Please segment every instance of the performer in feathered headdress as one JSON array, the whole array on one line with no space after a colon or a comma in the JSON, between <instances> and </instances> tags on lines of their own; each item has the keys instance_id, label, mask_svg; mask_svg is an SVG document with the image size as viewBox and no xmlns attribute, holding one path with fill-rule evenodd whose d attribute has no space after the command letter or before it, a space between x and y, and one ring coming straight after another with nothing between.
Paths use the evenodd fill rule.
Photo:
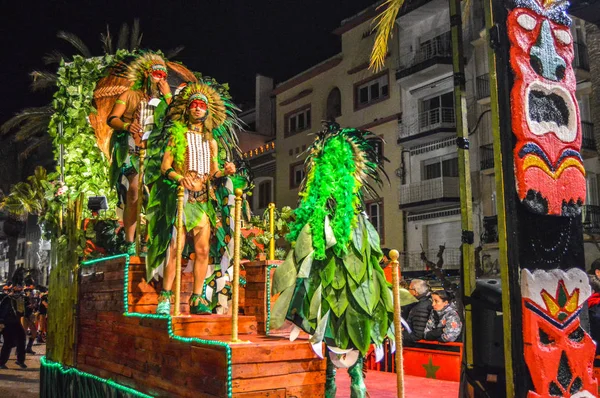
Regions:
<instances>
[{"instance_id":1,"label":"performer in feathered headdress","mask_svg":"<svg viewBox=\"0 0 600 398\"><path fill-rule=\"evenodd\" d=\"M139 167L139 153L148 135L154 127L154 116L155 110L162 102L164 107L171 102L172 94L169 86L166 80L168 72L166 61L160 56L149 52L140 56L129 65L126 74L131 85L130 89L122 93L116 101L106 123L115 130L110 141L111 160L110 179L111 185L117 188L120 202L124 204L123 220L125 229L125 238L128 245L127 250L129 254L135 254L135 245L134 241L138 206L138 196L140 182L138 177Z\"/></svg>"},{"instance_id":2,"label":"performer in feathered headdress","mask_svg":"<svg viewBox=\"0 0 600 398\"><path fill-rule=\"evenodd\" d=\"M173 227L176 219L175 192L178 185L185 187L184 222L185 232L192 235L195 257L193 261L194 284L190 300L190 312L194 314L210 313L214 305L213 295L221 293L229 276L227 269L229 265L229 247L224 238L230 225L217 221L220 215L225 223L232 222L227 206L233 187L231 180L221 178L236 173L236 166L228 160L231 154L239 151L234 130L239 125L235 113L236 108L230 100L225 87L212 82L190 83L177 94L167 113L164 136L168 142L162 158L161 171L164 178L159 178L153 186L147 211L149 222L148 254L146 263L148 279L152 278L164 263L163 290L160 295L157 314L169 314L175 271L177 232ZM202 294L206 275L211 275L210 282ZM218 230L217 236L211 245L211 234Z\"/></svg>"},{"instance_id":3,"label":"performer in feathered headdress","mask_svg":"<svg viewBox=\"0 0 600 398\"><path fill-rule=\"evenodd\" d=\"M362 377L363 358L372 343L382 353L382 344L387 335L392 336L393 306L391 292L379 263L383 255L378 234L363 211L362 190L366 190L372 197L378 196L367 180L382 184L379 172L383 173L383 158L378 156L377 146L383 143L381 139L369 132L352 129L342 129L336 123L327 123L307 152L306 166L307 172L300 194L300 203L295 211L296 219L287 238L293 246L284 263L277 268L274 277L272 294L280 294L274 305L271 320L273 330L281 327L286 318L311 335L311 342L316 353L322 357L322 341L328 346L327 366L326 397L335 397L335 367L347 367L352 380L352 397L365 397L366 389ZM406 290L403 296L409 298L410 294Z\"/></svg>"}]
</instances>

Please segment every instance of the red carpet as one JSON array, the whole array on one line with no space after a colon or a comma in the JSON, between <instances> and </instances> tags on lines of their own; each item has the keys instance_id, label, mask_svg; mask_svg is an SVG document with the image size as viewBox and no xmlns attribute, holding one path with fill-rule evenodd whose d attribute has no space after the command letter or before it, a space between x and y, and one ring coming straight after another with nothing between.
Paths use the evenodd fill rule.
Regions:
<instances>
[{"instance_id":1,"label":"red carpet","mask_svg":"<svg viewBox=\"0 0 600 398\"><path fill-rule=\"evenodd\" d=\"M434 397L439 398L457 398L459 390L459 382L440 380L404 375L404 389L406 398ZM367 388L371 398L389 398L396 397L396 375L393 373L374 371L370 370L367 374L366 381ZM337 391L336 398L350 398L350 380L346 370L339 369L336 376L337 386Z\"/></svg>"}]
</instances>

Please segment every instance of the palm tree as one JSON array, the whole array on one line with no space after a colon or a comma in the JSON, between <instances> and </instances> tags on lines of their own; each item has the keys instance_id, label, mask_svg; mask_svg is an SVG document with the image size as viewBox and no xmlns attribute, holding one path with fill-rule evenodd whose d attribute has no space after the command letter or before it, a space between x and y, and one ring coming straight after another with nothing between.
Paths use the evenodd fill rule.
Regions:
<instances>
[{"instance_id":1,"label":"palm tree","mask_svg":"<svg viewBox=\"0 0 600 398\"><path fill-rule=\"evenodd\" d=\"M8 243L9 275L12 275L15 269L15 261L17 253L17 249L18 239L24 228L24 223L28 214L43 215L47 208L46 194L49 182L48 181L47 171L42 167L37 167L34 174L28 178L26 182L20 182L14 185L8 195L4 197L0 205L0 210L4 210L8 213L8 217L4 222L3 229L8 238Z\"/></svg>"}]
</instances>

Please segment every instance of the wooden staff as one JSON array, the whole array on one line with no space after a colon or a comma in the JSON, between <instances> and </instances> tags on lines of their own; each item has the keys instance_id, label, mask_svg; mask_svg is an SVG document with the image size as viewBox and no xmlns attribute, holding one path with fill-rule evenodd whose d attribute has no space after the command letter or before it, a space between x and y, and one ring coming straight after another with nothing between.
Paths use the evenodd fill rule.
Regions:
<instances>
[{"instance_id":1,"label":"wooden staff","mask_svg":"<svg viewBox=\"0 0 600 398\"><path fill-rule=\"evenodd\" d=\"M183 212L184 210L184 198L185 190L183 186L179 184L177 194L177 226L176 249L176 264L175 287L175 307L174 316L180 316L181 274L181 268L182 266L181 261L183 249L184 238Z\"/></svg>"},{"instance_id":2,"label":"wooden staff","mask_svg":"<svg viewBox=\"0 0 600 398\"><path fill-rule=\"evenodd\" d=\"M243 191L239 188L235 190L235 207L234 220L235 224L234 233L234 257L232 289L232 342L240 342L238 335L238 323L239 301L239 286L240 264L241 225L241 213L242 197Z\"/></svg>"},{"instance_id":3,"label":"wooden staff","mask_svg":"<svg viewBox=\"0 0 600 398\"><path fill-rule=\"evenodd\" d=\"M139 155L139 162L138 185L138 197L136 213L137 214L136 221L136 235L135 239L136 245L136 253L139 257L142 251L141 228L142 212L144 192L144 164L146 152L146 148L141 148Z\"/></svg>"},{"instance_id":4,"label":"wooden staff","mask_svg":"<svg viewBox=\"0 0 600 398\"><path fill-rule=\"evenodd\" d=\"M392 269L394 314L395 340L396 345L395 362L395 366L397 378L397 397L402 398L404 397L404 382L403 363L402 340L401 317L400 287L399 284L399 252L396 250L390 250L390 256Z\"/></svg>"},{"instance_id":5,"label":"wooden staff","mask_svg":"<svg viewBox=\"0 0 600 398\"><path fill-rule=\"evenodd\" d=\"M274 239L275 231L275 223L274 216L275 204L271 202L268 206L269 210L269 231L271 235L271 238L269 244L269 260L273 261L274 259L275 261L275 237Z\"/></svg>"}]
</instances>

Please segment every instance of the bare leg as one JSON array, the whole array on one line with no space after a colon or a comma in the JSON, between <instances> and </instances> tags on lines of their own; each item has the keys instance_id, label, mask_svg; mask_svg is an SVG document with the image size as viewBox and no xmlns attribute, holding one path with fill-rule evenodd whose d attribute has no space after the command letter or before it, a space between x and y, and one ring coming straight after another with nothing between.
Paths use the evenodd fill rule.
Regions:
<instances>
[{"instance_id":1,"label":"bare leg","mask_svg":"<svg viewBox=\"0 0 600 398\"><path fill-rule=\"evenodd\" d=\"M167 291L171 291L173 286L174 281L176 274L176 258L177 254L176 245L176 236L173 236L170 245L169 252L169 256L165 265L163 283L163 290ZM185 243L185 235L181 242L181 250L183 250Z\"/></svg>"},{"instance_id":2,"label":"bare leg","mask_svg":"<svg viewBox=\"0 0 600 398\"><path fill-rule=\"evenodd\" d=\"M193 237L195 256L193 272L194 272L193 293L199 295L202 293L204 281L207 273L208 263L210 248L209 239L210 241L210 223L207 215L204 214L200 224L193 229Z\"/></svg>"},{"instance_id":3,"label":"bare leg","mask_svg":"<svg viewBox=\"0 0 600 398\"><path fill-rule=\"evenodd\" d=\"M123 219L125 234L125 240L128 242L133 242L135 237L137 214L138 188L138 174L133 174L135 175L128 176L129 186L126 197L126 202L124 210Z\"/></svg>"}]
</instances>

